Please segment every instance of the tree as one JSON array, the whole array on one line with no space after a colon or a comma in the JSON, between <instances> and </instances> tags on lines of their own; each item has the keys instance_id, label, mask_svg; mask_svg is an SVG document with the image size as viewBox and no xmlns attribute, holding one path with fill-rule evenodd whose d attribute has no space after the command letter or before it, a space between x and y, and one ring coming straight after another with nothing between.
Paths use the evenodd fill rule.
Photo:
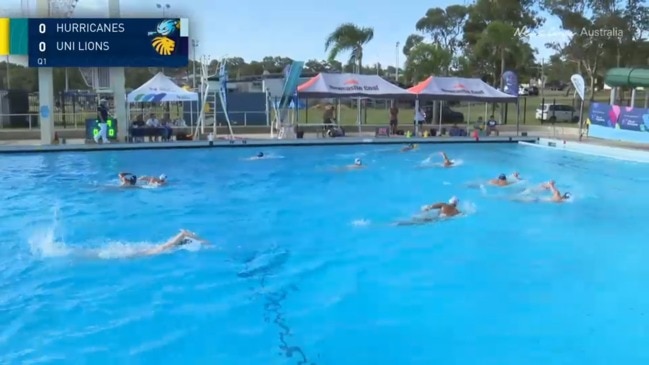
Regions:
<instances>
[{"instance_id":1,"label":"tree","mask_svg":"<svg viewBox=\"0 0 649 365\"><path fill-rule=\"evenodd\" d=\"M418 44L424 41L424 37L420 35L416 34L412 34L407 37L407 38L404 44L402 51L405 56L409 56L411 49Z\"/></svg>"},{"instance_id":2,"label":"tree","mask_svg":"<svg viewBox=\"0 0 649 365\"><path fill-rule=\"evenodd\" d=\"M461 35L469 12L467 7L460 5L449 5L446 9L438 8L431 8L426 12L425 16L418 20L416 24L416 29L420 32L429 36L432 41L450 52L454 56L458 54L462 43Z\"/></svg>"},{"instance_id":3,"label":"tree","mask_svg":"<svg viewBox=\"0 0 649 365\"><path fill-rule=\"evenodd\" d=\"M589 82L589 93L593 98L595 86L599 77L603 76L605 68L625 66L647 65L648 61L649 48L642 32L649 24L649 11L646 5L640 0L546 0L544 4L546 9L560 20L562 29L567 30L571 35L570 39L564 44L554 42L550 44L557 52L564 61L570 61L576 63L578 72L585 72Z\"/></svg>"},{"instance_id":4,"label":"tree","mask_svg":"<svg viewBox=\"0 0 649 365\"><path fill-rule=\"evenodd\" d=\"M465 69L469 66L469 72L474 76L479 76L494 83L500 80L500 74L504 68L514 70L520 75L522 71L534 69L534 51L529 45L528 40L524 37L512 37L517 39L516 43L506 44L504 39L487 41L488 37L504 36L504 33L509 33L513 28L532 32L542 25L544 20L540 17L536 11L538 0L477 0L468 9L468 17L463 28L462 42L464 47L464 56L468 59L462 64ZM495 54L493 49L488 47L489 43L499 43L504 46L504 58L500 49L499 54ZM492 25L491 30L486 30L495 21L500 25Z\"/></svg>"},{"instance_id":5,"label":"tree","mask_svg":"<svg viewBox=\"0 0 649 365\"><path fill-rule=\"evenodd\" d=\"M416 83L432 75L446 75L453 59L451 52L437 44L421 42L416 45L409 51L409 55L406 62L404 78L410 83Z\"/></svg>"},{"instance_id":6,"label":"tree","mask_svg":"<svg viewBox=\"0 0 649 365\"><path fill-rule=\"evenodd\" d=\"M339 54L345 52L351 52L349 63L354 63L358 68L359 73L362 69L363 47L373 39L374 35L374 30L370 27L360 27L351 23L345 23L336 28L327 38L325 42L325 51L329 51L329 61L334 61Z\"/></svg>"},{"instance_id":7,"label":"tree","mask_svg":"<svg viewBox=\"0 0 649 365\"><path fill-rule=\"evenodd\" d=\"M475 46L475 48L479 54L491 52L499 59L499 65L494 65L493 73L494 81L499 79L501 75L505 72L506 62L506 56L516 54L520 49L520 42L515 35L516 29L512 26L501 21L494 21L489 24L482 33ZM500 85L502 88L502 79Z\"/></svg>"}]
</instances>

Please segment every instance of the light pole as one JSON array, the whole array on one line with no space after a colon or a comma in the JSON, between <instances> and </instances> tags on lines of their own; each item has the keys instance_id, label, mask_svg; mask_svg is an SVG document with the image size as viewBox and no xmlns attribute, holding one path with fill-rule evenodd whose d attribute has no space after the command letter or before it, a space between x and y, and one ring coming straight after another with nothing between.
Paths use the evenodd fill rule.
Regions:
<instances>
[{"instance_id":1,"label":"light pole","mask_svg":"<svg viewBox=\"0 0 649 365\"><path fill-rule=\"evenodd\" d=\"M163 18L166 17L166 11L171 8L170 4L166 3L167 4L158 4L160 3L156 4L156 7L162 11L162 16Z\"/></svg>"},{"instance_id":2,"label":"light pole","mask_svg":"<svg viewBox=\"0 0 649 365\"><path fill-rule=\"evenodd\" d=\"M396 42L395 51L395 80L398 84L399 80L399 50L400 42Z\"/></svg>"},{"instance_id":3,"label":"light pole","mask_svg":"<svg viewBox=\"0 0 649 365\"><path fill-rule=\"evenodd\" d=\"M193 88L195 91L196 87L196 64L197 60L196 53L196 49L199 45L199 41L195 39L192 39L191 42L192 43L193 55L192 69L193 75L192 74L193 82Z\"/></svg>"},{"instance_id":4,"label":"light pole","mask_svg":"<svg viewBox=\"0 0 649 365\"><path fill-rule=\"evenodd\" d=\"M6 57L6 77L5 86L8 91L11 87L10 82L10 59L8 54Z\"/></svg>"}]
</instances>

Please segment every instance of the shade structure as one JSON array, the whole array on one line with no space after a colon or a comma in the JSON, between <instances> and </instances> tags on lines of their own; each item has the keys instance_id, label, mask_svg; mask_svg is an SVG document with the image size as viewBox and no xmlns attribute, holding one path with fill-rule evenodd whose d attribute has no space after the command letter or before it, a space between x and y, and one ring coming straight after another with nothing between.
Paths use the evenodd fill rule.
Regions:
<instances>
[{"instance_id":1,"label":"shade structure","mask_svg":"<svg viewBox=\"0 0 649 365\"><path fill-rule=\"evenodd\" d=\"M479 79L475 78L447 77L438 77L430 76L425 80L407 90L417 95L420 100L430 99L431 100L456 101L500 102L514 102L519 98L515 95L510 95L496 89Z\"/></svg>"},{"instance_id":2,"label":"shade structure","mask_svg":"<svg viewBox=\"0 0 649 365\"><path fill-rule=\"evenodd\" d=\"M166 102L189 101L198 101L198 94L194 92L188 91L177 85L170 79L161 72L159 72L148 81L128 94L127 99L128 103L155 102Z\"/></svg>"},{"instance_id":3,"label":"shade structure","mask_svg":"<svg viewBox=\"0 0 649 365\"><path fill-rule=\"evenodd\" d=\"M346 73L320 73L297 87L297 91L300 97L315 98L344 98L365 97L381 99L415 99L416 96L412 93L393 84L377 75L365 75Z\"/></svg>"}]
</instances>

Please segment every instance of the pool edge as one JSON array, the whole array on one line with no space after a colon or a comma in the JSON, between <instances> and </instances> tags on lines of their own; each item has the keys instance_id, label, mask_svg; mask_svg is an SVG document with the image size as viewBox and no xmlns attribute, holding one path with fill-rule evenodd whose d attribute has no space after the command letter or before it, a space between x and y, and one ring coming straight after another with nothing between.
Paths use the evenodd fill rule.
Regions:
<instances>
[{"instance_id":1,"label":"pool edge","mask_svg":"<svg viewBox=\"0 0 649 365\"><path fill-rule=\"evenodd\" d=\"M385 145L413 143L422 144L463 144L501 143L538 142L538 137L491 137L477 140L467 137L452 137L442 139L420 138L349 138L314 140L297 139L293 140L281 140L261 139L223 140L215 141L211 144L207 141L168 142L152 143L117 143L105 145L86 144L72 145L44 145L0 146L0 154L48 153L61 152L87 152L141 150L176 149L221 148L254 147L285 147L318 146L360 145L373 144L381 144Z\"/></svg>"},{"instance_id":2,"label":"pool edge","mask_svg":"<svg viewBox=\"0 0 649 365\"><path fill-rule=\"evenodd\" d=\"M562 150L575 153L599 157L603 157L608 158L625 161L643 163L649 163L649 152L641 150L630 148L597 145L581 142L561 140L545 138L539 138L536 143L531 143L527 141L519 141L518 143L521 145L534 147L553 150Z\"/></svg>"}]
</instances>

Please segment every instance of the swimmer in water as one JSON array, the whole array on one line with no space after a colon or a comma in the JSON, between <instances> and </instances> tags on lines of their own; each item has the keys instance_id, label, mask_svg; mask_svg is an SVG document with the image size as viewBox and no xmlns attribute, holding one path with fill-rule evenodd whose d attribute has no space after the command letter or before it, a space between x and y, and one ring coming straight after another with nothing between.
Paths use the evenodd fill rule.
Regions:
<instances>
[{"instance_id":1,"label":"swimmer in water","mask_svg":"<svg viewBox=\"0 0 649 365\"><path fill-rule=\"evenodd\" d=\"M507 176L505 174L501 174L495 179L489 180L489 184L496 186L505 187L503 186L508 186L522 180L518 172L513 172L513 176L515 180L514 181L508 180Z\"/></svg>"},{"instance_id":2,"label":"swimmer in water","mask_svg":"<svg viewBox=\"0 0 649 365\"><path fill-rule=\"evenodd\" d=\"M156 186L161 186L166 184L167 182L167 177L164 173L158 177L146 176L140 177L139 180L145 182L149 185Z\"/></svg>"},{"instance_id":3,"label":"swimmer in water","mask_svg":"<svg viewBox=\"0 0 649 365\"><path fill-rule=\"evenodd\" d=\"M459 200L457 197L451 197L447 203L437 203L423 207L421 211L427 212L433 210L439 210L439 217L452 217L457 215L461 213L457 207Z\"/></svg>"},{"instance_id":4,"label":"swimmer in water","mask_svg":"<svg viewBox=\"0 0 649 365\"><path fill-rule=\"evenodd\" d=\"M441 155L443 159L443 167L452 167L454 164L454 162L448 158L448 156L444 153L446 152L440 152Z\"/></svg>"},{"instance_id":5,"label":"swimmer in water","mask_svg":"<svg viewBox=\"0 0 649 365\"><path fill-rule=\"evenodd\" d=\"M563 194L557 189L554 181L550 181L543 185L547 186L547 189L551 191L552 195L551 199L549 200L556 203L560 203L570 199L571 196L569 192L567 192Z\"/></svg>"},{"instance_id":6,"label":"swimmer in water","mask_svg":"<svg viewBox=\"0 0 649 365\"><path fill-rule=\"evenodd\" d=\"M561 203L566 201L571 198L571 194L568 192L562 194L556 187L555 181L550 181L541 185L540 188L544 190L549 190L552 195L548 198L527 198L523 197L523 198L520 197L512 199L515 201L522 202L548 202Z\"/></svg>"},{"instance_id":7,"label":"swimmer in water","mask_svg":"<svg viewBox=\"0 0 649 365\"><path fill-rule=\"evenodd\" d=\"M264 153L262 152L258 152L258 154L256 156L257 159L260 159L264 157Z\"/></svg>"},{"instance_id":8,"label":"swimmer in water","mask_svg":"<svg viewBox=\"0 0 649 365\"><path fill-rule=\"evenodd\" d=\"M422 207L422 212L428 212L432 210L438 210L438 216L428 217L416 217L408 221L403 221L395 223L397 226L420 225L433 222L439 221L440 219L449 218L462 214L457 207L459 200L457 197L453 197L446 203L441 202L429 205Z\"/></svg>"},{"instance_id":9,"label":"swimmer in water","mask_svg":"<svg viewBox=\"0 0 649 365\"><path fill-rule=\"evenodd\" d=\"M360 158L356 158L353 164L349 165L348 165L344 168L348 170L359 169L364 168L364 166L361 159Z\"/></svg>"},{"instance_id":10,"label":"swimmer in water","mask_svg":"<svg viewBox=\"0 0 649 365\"><path fill-rule=\"evenodd\" d=\"M411 151L415 149L416 149L417 145L411 143L406 146L404 146L401 150L401 152L406 152Z\"/></svg>"},{"instance_id":11,"label":"swimmer in water","mask_svg":"<svg viewBox=\"0 0 649 365\"><path fill-rule=\"evenodd\" d=\"M146 250L138 254L141 255L150 256L165 253L192 242L198 242L205 245L209 244L207 241L201 238L194 233L184 229L181 229L179 233L172 237L164 243L151 249Z\"/></svg>"},{"instance_id":12,"label":"swimmer in water","mask_svg":"<svg viewBox=\"0 0 649 365\"><path fill-rule=\"evenodd\" d=\"M138 179L137 176L131 173L125 172L121 172L117 175L120 181L120 186L122 187L129 188L136 187Z\"/></svg>"}]
</instances>

